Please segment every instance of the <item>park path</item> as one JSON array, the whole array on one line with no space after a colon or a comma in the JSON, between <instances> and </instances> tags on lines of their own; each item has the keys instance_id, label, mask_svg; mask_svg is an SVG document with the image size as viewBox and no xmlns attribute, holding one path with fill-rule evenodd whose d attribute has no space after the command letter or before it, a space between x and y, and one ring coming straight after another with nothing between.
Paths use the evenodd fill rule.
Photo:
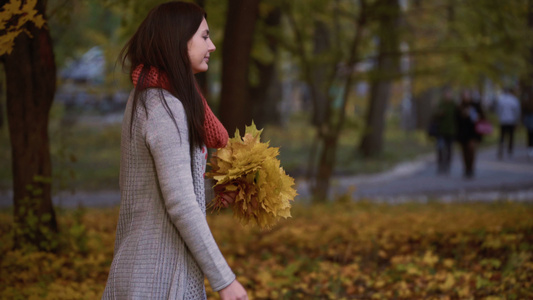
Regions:
<instances>
[{"instance_id":1,"label":"park path","mask_svg":"<svg viewBox=\"0 0 533 300\"><path fill-rule=\"evenodd\" d=\"M455 148L450 175L438 175L436 171L437 167L434 154L424 156L416 160L400 164L391 170L378 174L337 178L333 181L332 196L345 194L350 196L354 199L370 199L374 201L394 202L405 201L426 201L431 199L445 201L467 201L472 200L491 201L505 199L516 201L533 201L533 157L528 157L526 147L518 144L512 157L506 156L500 160L496 157L496 147L489 147L480 150L476 160L476 175L470 179L463 178L463 169L460 152ZM302 182L299 187L299 191L306 191L307 185Z\"/></svg>"},{"instance_id":2,"label":"park path","mask_svg":"<svg viewBox=\"0 0 533 300\"><path fill-rule=\"evenodd\" d=\"M498 161L495 147L484 148L479 151L476 163L476 176L471 179L464 179L462 175L462 165L459 151L455 151L450 174L446 176L436 174L435 155L426 155L412 161L402 163L390 170L379 174L341 177L332 179L331 200L340 195L348 195L355 199L366 199L374 201L391 202L439 200L444 201L467 201L471 200L490 201L505 199L516 201L533 201L533 158L527 156L526 148L522 145L517 145L514 155ZM118 191L98 191L94 192L61 193L53 198L54 204L66 207L75 207L79 205L90 207L101 207L118 205L120 201L120 195ZM310 195L308 183L303 180L297 180L297 187L299 195L296 201L307 201ZM12 203L11 191L0 192L0 207L9 207Z\"/></svg>"}]
</instances>

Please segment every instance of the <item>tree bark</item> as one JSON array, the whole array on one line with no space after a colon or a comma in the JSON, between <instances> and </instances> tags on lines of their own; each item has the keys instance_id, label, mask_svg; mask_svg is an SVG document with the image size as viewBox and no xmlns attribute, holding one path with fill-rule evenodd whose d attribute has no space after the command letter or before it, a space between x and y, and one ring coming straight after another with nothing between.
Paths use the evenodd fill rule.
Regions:
<instances>
[{"instance_id":1,"label":"tree bark","mask_svg":"<svg viewBox=\"0 0 533 300\"><path fill-rule=\"evenodd\" d=\"M533 47L530 47L527 55L528 67L528 71L525 75L520 81L521 99L522 109L522 113L527 114L533 113ZM533 0L528 0L528 6L527 23L529 28L533 31Z\"/></svg>"},{"instance_id":2,"label":"tree bark","mask_svg":"<svg viewBox=\"0 0 533 300\"><path fill-rule=\"evenodd\" d=\"M54 246L54 235L57 231L57 225L51 197L51 164L48 131L49 112L53 101L56 85L56 69L51 39L48 29L44 27L39 29L31 24L26 26L32 38L24 33L19 35L16 39L12 54L2 56L6 79L6 102L10 139L12 147L12 164L13 178L15 230L15 247L20 247L31 244L41 250L52 250ZM37 12L44 16L45 12L46 1L38 1L36 7Z\"/></svg>"},{"instance_id":3,"label":"tree bark","mask_svg":"<svg viewBox=\"0 0 533 300\"><path fill-rule=\"evenodd\" d=\"M253 41L253 35L255 28L255 24L258 18L259 0L229 0L228 5L227 18L222 53L222 84L220 104L220 119L230 134L230 137L237 128L243 132L245 125L251 124L251 107L249 99L248 80L248 69Z\"/></svg>"},{"instance_id":4,"label":"tree bark","mask_svg":"<svg viewBox=\"0 0 533 300\"><path fill-rule=\"evenodd\" d=\"M0 129L1 131L4 127L4 76L0 76Z\"/></svg>"},{"instance_id":5,"label":"tree bark","mask_svg":"<svg viewBox=\"0 0 533 300\"><path fill-rule=\"evenodd\" d=\"M352 69L343 77L343 88L342 103L340 108L336 109L332 107L334 103L332 97L328 98L325 123L317 129L317 137L322 146L320 152L317 172L313 186L313 202L323 202L327 199L329 192L330 182L336 162L336 153L338 146L339 136L344 125L346 108L354 77ZM354 66L357 60L360 45L366 23L366 19L365 15L367 6L365 1L360 1L360 12L356 22L355 34L350 47L350 54L346 64L350 69ZM334 80L331 80L324 88L329 88Z\"/></svg>"},{"instance_id":6,"label":"tree bark","mask_svg":"<svg viewBox=\"0 0 533 300\"><path fill-rule=\"evenodd\" d=\"M381 17L378 31L379 39L379 51L376 74L372 80L369 101L369 108L366 117L365 131L363 134L360 145L360 150L365 157L381 153L383 149L383 135L385 124L386 111L392 86L392 79L389 75L398 73L398 55L387 55L383 53L396 53L399 48L399 40L397 30L399 19L400 10L398 0L383 0L379 5L382 17Z\"/></svg>"},{"instance_id":7,"label":"tree bark","mask_svg":"<svg viewBox=\"0 0 533 300\"><path fill-rule=\"evenodd\" d=\"M312 72L312 78L315 83L316 95L314 103L313 116L312 121L314 126L319 127L329 119L330 105L328 97L328 92L332 81L331 78L335 75L330 71L331 67L331 63L321 62L316 64L316 65ZM332 46L330 36L331 34L323 21L318 20L314 22L313 49L313 56L319 56L330 50Z\"/></svg>"},{"instance_id":8,"label":"tree bark","mask_svg":"<svg viewBox=\"0 0 533 300\"><path fill-rule=\"evenodd\" d=\"M338 140L339 134L330 134L326 135L321 138L322 150L321 148L318 166L318 171L315 178L313 189L313 202L317 203L324 202L327 198L329 192L330 184L330 180L333 173L334 168L336 161L336 153L338 144Z\"/></svg>"},{"instance_id":9,"label":"tree bark","mask_svg":"<svg viewBox=\"0 0 533 300\"><path fill-rule=\"evenodd\" d=\"M330 72L333 64L325 62L319 62L314 65L311 76L313 84L309 87L315 90L313 104L314 102L312 121L313 126L317 128L316 137L318 143L313 143L310 152L310 159L309 168L314 168L314 180L312 188L314 202L322 202L326 200L328 195L331 177L334 169L337 145L337 135L332 129L331 121L334 117L332 107L332 100L328 94L328 92L331 87L332 79L335 75ZM319 56L331 50L331 32L323 21L318 20L314 22L313 51L313 56ZM316 160L315 155L319 156L318 157L316 168L313 162Z\"/></svg>"},{"instance_id":10,"label":"tree bark","mask_svg":"<svg viewBox=\"0 0 533 300\"><path fill-rule=\"evenodd\" d=\"M252 114L253 119L258 128L262 128L267 124L281 124L281 113L278 105L281 101L282 95L281 86L281 82L278 75L278 67L277 62L279 61L278 48L278 42L276 38L268 34L268 31L263 33L267 41L269 50L273 55L274 59L266 64L259 61L254 61L254 64L257 69L259 77L259 81L257 85L250 88L250 98L253 107ZM264 19L264 26L268 29L280 26L281 18L281 9L276 6Z\"/></svg>"},{"instance_id":11,"label":"tree bark","mask_svg":"<svg viewBox=\"0 0 533 300\"><path fill-rule=\"evenodd\" d=\"M428 112L432 110L434 103L438 102L439 94L440 87L431 87L419 93L413 100L415 116L415 124L417 129L423 130L427 130L430 122L431 116Z\"/></svg>"},{"instance_id":12,"label":"tree bark","mask_svg":"<svg viewBox=\"0 0 533 300\"><path fill-rule=\"evenodd\" d=\"M364 157L369 157L381 153L383 148L383 134L385 126L385 117L391 89L391 82L382 80L380 80L371 84L369 103L370 103L366 118L365 132L364 132L360 148ZM384 62L380 69L385 67L382 66L389 64Z\"/></svg>"},{"instance_id":13,"label":"tree bark","mask_svg":"<svg viewBox=\"0 0 533 300\"><path fill-rule=\"evenodd\" d=\"M264 64L256 61L255 65L258 70L259 76L259 85L250 88L250 98L252 109L252 117L258 128L263 128L268 124L281 124L281 116L278 105L281 99L281 83L278 79L277 74L277 70L275 62Z\"/></svg>"}]
</instances>

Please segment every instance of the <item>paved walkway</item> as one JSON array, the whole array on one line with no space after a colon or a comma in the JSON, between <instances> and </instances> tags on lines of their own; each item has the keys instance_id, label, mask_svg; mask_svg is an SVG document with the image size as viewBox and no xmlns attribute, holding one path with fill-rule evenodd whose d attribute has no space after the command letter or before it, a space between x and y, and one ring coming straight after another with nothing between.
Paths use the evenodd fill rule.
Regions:
<instances>
[{"instance_id":1,"label":"paved walkway","mask_svg":"<svg viewBox=\"0 0 533 300\"><path fill-rule=\"evenodd\" d=\"M332 195L348 194L355 199L370 199L374 201L397 202L414 200L425 201L432 199L444 201L463 201L474 200L491 201L505 199L516 201L533 201L533 157L528 157L525 146L519 146L512 157L505 156L502 160L497 159L495 146L480 150L476 162L476 173L474 178L468 179L463 178L463 170L460 150L455 148L450 175L437 175L436 168L435 155L429 155L414 161L401 164L390 171L375 175L356 176L333 179ZM308 195L306 182L300 182L299 187L300 194Z\"/></svg>"},{"instance_id":2,"label":"paved walkway","mask_svg":"<svg viewBox=\"0 0 533 300\"><path fill-rule=\"evenodd\" d=\"M349 194L354 199L368 199L374 201L393 202L438 200L443 201L467 201L471 200L492 201L503 199L518 201L533 201L533 158L527 156L526 148L522 146L517 146L513 157L505 157L501 160L496 159L496 150L493 146L479 151L476 163L476 176L471 179L464 179L462 175L462 164L460 160L460 152L455 149L451 172L448 176L436 175L435 155L427 155L413 161L400 164L389 171L373 175L369 175L334 178L332 182L331 196ZM97 207L118 205L120 201L119 191L100 191L95 193L78 192L74 194L62 193L53 198L54 204L66 207L74 207L79 205ZM309 187L305 181L297 181L297 187L299 195L297 200L302 200L309 197ZM6 192L0 191L0 207L6 207L12 205L12 196L10 191Z\"/></svg>"}]
</instances>

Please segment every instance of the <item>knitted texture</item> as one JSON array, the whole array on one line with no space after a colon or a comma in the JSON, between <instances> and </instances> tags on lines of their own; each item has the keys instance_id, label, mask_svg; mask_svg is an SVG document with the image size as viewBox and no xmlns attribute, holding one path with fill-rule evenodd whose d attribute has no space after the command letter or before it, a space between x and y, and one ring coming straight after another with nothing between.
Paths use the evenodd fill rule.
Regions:
<instances>
[{"instance_id":1,"label":"knitted texture","mask_svg":"<svg viewBox=\"0 0 533 300\"><path fill-rule=\"evenodd\" d=\"M159 99L161 90L150 89L146 93L146 106L138 106L132 123L132 93L126 107L122 129L120 175L121 204L116 233L114 255L105 290L102 299L168 299L205 300L204 275L206 276L213 290L217 291L229 285L235 278L216 244L205 218L205 189L204 174L207 160L205 147L196 148L190 153L186 116L181 102L167 91L162 92L178 125L178 130ZM130 124L132 128L130 137Z\"/></svg>"},{"instance_id":2,"label":"knitted texture","mask_svg":"<svg viewBox=\"0 0 533 300\"><path fill-rule=\"evenodd\" d=\"M199 90L199 93L203 101L205 112L204 126L205 130L205 143L208 148L222 148L226 146L229 136L225 128L211 110L205 98ZM144 79L143 86L138 87L142 89L151 88L162 88L168 91L172 89L165 73L152 66L149 71L144 73ZM138 82L144 66L145 65L141 64L136 67L132 73L132 80L135 87L137 87Z\"/></svg>"}]
</instances>

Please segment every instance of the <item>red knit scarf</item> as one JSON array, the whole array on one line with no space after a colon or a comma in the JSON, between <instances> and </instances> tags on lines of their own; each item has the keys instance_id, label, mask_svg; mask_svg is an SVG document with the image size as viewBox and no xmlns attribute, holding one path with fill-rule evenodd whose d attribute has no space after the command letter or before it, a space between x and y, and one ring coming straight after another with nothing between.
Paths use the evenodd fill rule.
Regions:
<instances>
[{"instance_id":1,"label":"red knit scarf","mask_svg":"<svg viewBox=\"0 0 533 300\"><path fill-rule=\"evenodd\" d=\"M212 148L221 148L226 146L229 137L227 131L211 110L206 100L200 92L199 93L204 103L205 113L204 127L205 133L205 138L204 142L207 147ZM150 67L149 73L145 74L143 89L148 88L162 88L169 91L171 88L166 74L160 71L154 67ZM132 74L132 80L135 87L136 87L144 65L140 64L135 69Z\"/></svg>"}]
</instances>

